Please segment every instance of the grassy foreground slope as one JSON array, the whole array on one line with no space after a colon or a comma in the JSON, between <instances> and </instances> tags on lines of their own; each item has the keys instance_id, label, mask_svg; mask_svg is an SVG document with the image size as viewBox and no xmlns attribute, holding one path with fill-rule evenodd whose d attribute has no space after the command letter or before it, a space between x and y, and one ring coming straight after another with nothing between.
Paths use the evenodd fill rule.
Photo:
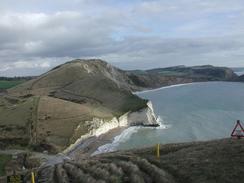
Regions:
<instances>
[{"instance_id":1,"label":"grassy foreground slope","mask_svg":"<svg viewBox=\"0 0 244 183\"><path fill-rule=\"evenodd\" d=\"M81 183L123 182L124 183L239 183L243 181L244 169L244 139L240 140L234 139L224 139L215 141L160 145L160 158L155 157L155 147L128 151L124 151L95 156L89 159L81 159L80 162L67 161L54 167L46 167L39 170L38 177L39 182L45 182L64 183L68 182Z\"/></svg>"},{"instance_id":2,"label":"grassy foreground slope","mask_svg":"<svg viewBox=\"0 0 244 183\"><path fill-rule=\"evenodd\" d=\"M0 99L0 147L2 148L6 146L14 147L19 146L27 146L29 143L31 139L31 132L33 127L34 115L36 112L36 105L38 101L38 97L32 97L24 99L8 96L1 96Z\"/></svg>"}]
</instances>

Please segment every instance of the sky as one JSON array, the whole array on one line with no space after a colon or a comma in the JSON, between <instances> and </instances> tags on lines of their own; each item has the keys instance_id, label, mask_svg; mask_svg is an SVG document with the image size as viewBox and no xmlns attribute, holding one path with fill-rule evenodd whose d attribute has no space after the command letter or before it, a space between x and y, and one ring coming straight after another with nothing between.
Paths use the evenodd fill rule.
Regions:
<instances>
[{"instance_id":1,"label":"sky","mask_svg":"<svg viewBox=\"0 0 244 183\"><path fill-rule=\"evenodd\" d=\"M244 67L244 0L238 0L122 0L9 0L0 0L0 76L14 76L37 75L49 70L55 66L76 58L99 58L123 69L144 69L182 65L202 65L209 64L217 66Z\"/></svg>"}]
</instances>

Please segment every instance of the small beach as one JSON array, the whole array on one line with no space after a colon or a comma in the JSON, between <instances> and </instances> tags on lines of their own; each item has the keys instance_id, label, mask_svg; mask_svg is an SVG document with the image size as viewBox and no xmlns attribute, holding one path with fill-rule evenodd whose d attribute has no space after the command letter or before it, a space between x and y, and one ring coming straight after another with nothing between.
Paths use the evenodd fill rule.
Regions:
<instances>
[{"instance_id":1,"label":"small beach","mask_svg":"<svg viewBox=\"0 0 244 183\"><path fill-rule=\"evenodd\" d=\"M80 142L76 147L66 154L71 158L76 160L77 159L78 159L90 156L100 147L106 144L112 143L115 137L121 134L127 127L118 127L120 128L115 128L97 137L95 136L93 136Z\"/></svg>"}]
</instances>

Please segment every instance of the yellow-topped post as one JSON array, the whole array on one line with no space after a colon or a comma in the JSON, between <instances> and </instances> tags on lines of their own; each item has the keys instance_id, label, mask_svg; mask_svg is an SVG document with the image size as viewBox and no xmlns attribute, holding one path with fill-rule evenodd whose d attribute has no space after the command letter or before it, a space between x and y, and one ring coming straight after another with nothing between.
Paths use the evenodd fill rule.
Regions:
<instances>
[{"instance_id":1,"label":"yellow-topped post","mask_svg":"<svg viewBox=\"0 0 244 183\"><path fill-rule=\"evenodd\" d=\"M34 172L31 172L31 183L35 183L35 177Z\"/></svg>"},{"instance_id":2,"label":"yellow-topped post","mask_svg":"<svg viewBox=\"0 0 244 183\"><path fill-rule=\"evenodd\" d=\"M156 147L156 157L159 158L160 156L160 144L157 144Z\"/></svg>"}]
</instances>

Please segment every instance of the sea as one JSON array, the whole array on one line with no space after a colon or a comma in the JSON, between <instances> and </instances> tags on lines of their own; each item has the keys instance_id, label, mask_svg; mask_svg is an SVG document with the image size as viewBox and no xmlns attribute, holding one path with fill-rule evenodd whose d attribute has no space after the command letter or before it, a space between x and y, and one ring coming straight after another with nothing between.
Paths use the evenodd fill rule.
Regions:
<instances>
[{"instance_id":1,"label":"sea","mask_svg":"<svg viewBox=\"0 0 244 183\"><path fill-rule=\"evenodd\" d=\"M203 141L229 137L238 119L244 122L244 83L232 82L203 82L201 83L193 83L170 86L152 90L134 93L141 97L149 100L152 102L157 119L160 124L160 127L130 127L122 132L119 136L115 137L112 143L99 147L97 153L119 150L148 147L158 143L162 144L184 142Z\"/></svg>"}]
</instances>

